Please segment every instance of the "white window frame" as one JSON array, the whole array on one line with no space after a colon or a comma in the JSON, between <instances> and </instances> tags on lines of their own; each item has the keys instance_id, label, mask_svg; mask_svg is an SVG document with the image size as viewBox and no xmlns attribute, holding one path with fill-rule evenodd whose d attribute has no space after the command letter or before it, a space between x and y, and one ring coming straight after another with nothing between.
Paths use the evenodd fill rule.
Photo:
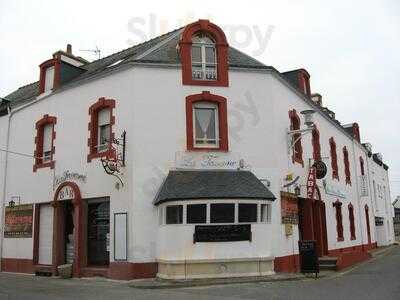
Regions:
<instances>
[{"instance_id":1,"label":"white window frame","mask_svg":"<svg viewBox=\"0 0 400 300\"><path fill-rule=\"evenodd\" d=\"M42 127L43 133L42 155L42 162L45 163L50 162L52 159L53 138L54 125L55 124L50 123L46 124ZM45 149L46 138L47 139L49 139L49 145L50 149ZM49 127L50 129L49 136L46 136L46 127Z\"/></svg>"},{"instance_id":2,"label":"white window frame","mask_svg":"<svg viewBox=\"0 0 400 300\"><path fill-rule=\"evenodd\" d=\"M193 141L194 147L199 148L214 148L218 149L220 144L219 125L219 108L217 104L210 102L208 102L204 101L206 102L195 102L192 107L193 133ZM201 144L197 143L196 132L196 109L214 109L214 118L215 122L214 126L215 130L215 144L205 143Z\"/></svg>"},{"instance_id":3,"label":"white window frame","mask_svg":"<svg viewBox=\"0 0 400 300\"><path fill-rule=\"evenodd\" d=\"M201 61L193 61L193 58L191 58L192 73L192 79L195 80L199 80L216 81L218 78L218 67L217 54L217 50L215 42L211 43L201 42L193 42L192 44L192 48L196 47L200 48L201 56ZM206 60L206 48L210 48L214 49L214 55L215 55L214 59L215 63L207 63ZM216 69L214 69L215 75L214 73L215 78L209 79L206 77L208 66L212 66ZM193 76L194 74L194 65L201 65L201 77L199 77ZM212 40L209 36L206 35L208 38Z\"/></svg>"},{"instance_id":4,"label":"white window frame","mask_svg":"<svg viewBox=\"0 0 400 300\"><path fill-rule=\"evenodd\" d=\"M97 129L98 133L97 138L97 146L96 144L97 152L100 153L105 152L109 149L109 145L111 142L111 141L101 144L101 129L104 127L108 126L109 130L109 140L111 137L111 129L112 131L111 124L111 109L107 107L108 108L103 108L98 111L97 114L97 120L98 124ZM109 112L109 119L107 124L99 124L100 113L105 110Z\"/></svg>"}]
</instances>

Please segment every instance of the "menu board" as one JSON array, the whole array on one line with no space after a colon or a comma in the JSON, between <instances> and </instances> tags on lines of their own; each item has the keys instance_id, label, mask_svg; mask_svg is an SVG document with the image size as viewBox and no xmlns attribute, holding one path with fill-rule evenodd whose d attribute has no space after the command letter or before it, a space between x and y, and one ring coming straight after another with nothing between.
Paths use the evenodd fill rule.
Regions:
<instances>
[{"instance_id":1,"label":"menu board","mask_svg":"<svg viewBox=\"0 0 400 300\"><path fill-rule=\"evenodd\" d=\"M6 206L5 213L5 221L4 238L32 238L33 211L33 204L27 205L19 205L12 208Z\"/></svg>"}]
</instances>

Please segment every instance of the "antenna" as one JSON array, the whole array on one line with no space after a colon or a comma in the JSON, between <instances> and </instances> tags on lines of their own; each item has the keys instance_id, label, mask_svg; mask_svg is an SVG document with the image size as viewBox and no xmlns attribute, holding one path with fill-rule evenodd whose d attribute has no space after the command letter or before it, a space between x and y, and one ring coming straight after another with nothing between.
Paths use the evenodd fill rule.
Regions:
<instances>
[{"instance_id":1,"label":"antenna","mask_svg":"<svg viewBox=\"0 0 400 300\"><path fill-rule=\"evenodd\" d=\"M93 53L93 54L98 56L98 59L102 58L101 57L101 51L98 47L97 45L96 48L97 49L80 49L79 51L85 52L89 52Z\"/></svg>"}]
</instances>

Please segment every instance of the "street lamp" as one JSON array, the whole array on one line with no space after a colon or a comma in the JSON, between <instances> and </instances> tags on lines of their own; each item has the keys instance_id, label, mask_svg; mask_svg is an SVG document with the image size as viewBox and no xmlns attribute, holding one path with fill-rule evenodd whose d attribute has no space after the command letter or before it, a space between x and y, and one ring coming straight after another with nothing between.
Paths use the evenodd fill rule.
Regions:
<instances>
[{"instance_id":1,"label":"street lamp","mask_svg":"<svg viewBox=\"0 0 400 300\"><path fill-rule=\"evenodd\" d=\"M300 112L304 117L304 123L307 127L303 129L292 130L288 130L287 134L288 142L288 154L295 145L301 138L304 135L311 132L314 128L314 115L315 111L310 109L308 110L304 110ZM296 140L293 141L293 135L296 135Z\"/></svg>"}]
</instances>

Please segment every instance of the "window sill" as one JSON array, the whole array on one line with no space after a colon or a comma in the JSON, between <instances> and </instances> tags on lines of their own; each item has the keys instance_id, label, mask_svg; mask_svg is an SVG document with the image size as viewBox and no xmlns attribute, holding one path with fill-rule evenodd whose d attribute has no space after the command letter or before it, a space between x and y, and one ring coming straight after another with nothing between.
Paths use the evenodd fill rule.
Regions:
<instances>
[{"instance_id":1,"label":"window sill","mask_svg":"<svg viewBox=\"0 0 400 300\"><path fill-rule=\"evenodd\" d=\"M207 147L194 147L190 149L187 149L187 151L199 152L203 151L212 152L212 151L219 152L229 152L229 150L228 149L224 149L220 147L219 148Z\"/></svg>"},{"instance_id":2,"label":"window sill","mask_svg":"<svg viewBox=\"0 0 400 300\"><path fill-rule=\"evenodd\" d=\"M342 237L338 238L337 237L337 242L343 242L344 240L344 238Z\"/></svg>"},{"instance_id":3,"label":"window sill","mask_svg":"<svg viewBox=\"0 0 400 300\"><path fill-rule=\"evenodd\" d=\"M102 152L95 152L88 154L87 158L87 162L90 163L93 159L100 158L113 158L115 157L115 153L110 149L109 150Z\"/></svg>"},{"instance_id":4,"label":"window sill","mask_svg":"<svg viewBox=\"0 0 400 300\"><path fill-rule=\"evenodd\" d=\"M227 81L226 82L222 80L198 80L190 78L183 81L183 85L189 85L208 86L213 86L228 87L229 85Z\"/></svg>"},{"instance_id":5,"label":"window sill","mask_svg":"<svg viewBox=\"0 0 400 300\"><path fill-rule=\"evenodd\" d=\"M54 169L55 165L55 161L51 161L47 162L38 164L35 164L33 167L33 172L36 172L37 170L38 169L45 168L49 167L50 169Z\"/></svg>"}]
</instances>

